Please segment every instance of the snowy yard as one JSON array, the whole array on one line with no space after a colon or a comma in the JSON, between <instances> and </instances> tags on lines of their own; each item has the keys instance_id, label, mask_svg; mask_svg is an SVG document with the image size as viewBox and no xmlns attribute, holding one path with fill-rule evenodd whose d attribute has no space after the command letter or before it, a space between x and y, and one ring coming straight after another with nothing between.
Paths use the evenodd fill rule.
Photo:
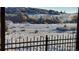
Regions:
<instances>
[{"instance_id":1,"label":"snowy yard","mask_svg":"<svg viewBox=\"0 0 79 59\"><path fill-rule=\"evenodd\" d=\"M71 28L75 28L76 29L77 28L77 24L73 23L75 24L67 24L66 23L67 28L71 29L71 31L65 31L63 32L62 30L60 34L60 30L55 29L57 28L64 28L62 27L66 24L19 24L20 23L16 24L10 23L8 25L8 30L5 34L5 36L6 42L4 43L14 43L18 42L16 43L23 42L27 42L27 36L28 38L28 42L32 42L30 43L32 44L28 43L28 46L40 45L40 42L31 43L33 42L31 41L35 41L46 40L45 38L47 34L49 38L48 40L55 40L57 41L49 41L48 44L53 44L55 45L48 45L48 51L59 51L57 50L61 51L63 50L64 51L69 50L70 51L74 51L76 46L75 47L76 38L75 40L76 36L76 30L73 31ZM25 47L24 50L26 51L30 51L31 48L31 51L40 51L41 48L41 51L45 51L44 48L45 50L45 46L39 46L37 47L28 47L30 48ZM27 43L23 43L25 44L18 44L14 45L16 44L10 45L12 44L8 45L5 45L5 48L12 48L22 46L20 47L25 46L27 46ZM19 48L19 49L17 48L15 49L8 49L10 50L14 50L18 51L20 49L22 51L23 51L23 48ZM45 42L41 42L42 45L45 45ZM66 44L60 44L61 43L65 43ZM41 40L40 37L40 36L42 36ZM58 39L56 38L60 39L61 40L56 40ZM32 38L36 37L35 38L35 39ZM71 37L72 40L70 40ZM69 42L71 43L66 43L68 42ZM57 43L59 43L59 44L55 44ZM67 40L62 40L65 39ZM75 39L72 39L73 38ZM75 43L72 43L73 42Z\"/></svg>"}]
</instances>

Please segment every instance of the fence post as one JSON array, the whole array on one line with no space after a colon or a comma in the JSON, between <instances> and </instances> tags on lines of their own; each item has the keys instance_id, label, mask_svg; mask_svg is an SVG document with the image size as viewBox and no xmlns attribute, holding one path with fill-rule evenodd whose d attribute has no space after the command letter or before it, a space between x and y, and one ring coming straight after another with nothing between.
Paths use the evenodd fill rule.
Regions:
<instances>
[{"instance_id":1,"label":"fence post","mask_svg":"<svg viewBox=\"0 0 79 59\"><path fill-rule=\"evenodd\" d=\"M3 7L1 7L1 29L0 27L1 31L1 51L5 51L5 8Z\"/></svg>"},{"instance_id":2,"label":"fence post","mask_svg":"<svg viewBox=\"0 0 79 59\"><path fill-rule=\"evenodd\" d=\"M77 36L76 43L76 50L79 51L79 6L78 8L78 13L77 24L77 35L76 38Z\"/></svg>"},{"instance_id":3,"label":"fence post","mask_svg":"<svg viewBox=\"0 0 79 59\"><path fill-rule=\"evenodd\" d=\"M46 42L45 51L47 51L48 43L48 35L46 35Z\"/></svg>"}]
</instances>

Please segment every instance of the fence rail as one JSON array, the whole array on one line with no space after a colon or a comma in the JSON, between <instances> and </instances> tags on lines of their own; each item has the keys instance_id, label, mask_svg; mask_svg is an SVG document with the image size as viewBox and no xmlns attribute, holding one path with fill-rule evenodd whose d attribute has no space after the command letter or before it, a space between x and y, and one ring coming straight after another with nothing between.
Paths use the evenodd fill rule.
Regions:
<instances>
[{"instance_id":1,"label":"fence rail","mask_svg":"<svg viewBox=\"0 0 79 59\"><path fill-rule=\"evenodd\" d=\"M30 38L29 37L28 35L25 39L22 39L20 36L19 39L15 39L11 38L10 40L6 39L5 40L5 48L4 46L6 52L7 51L75 51L76 49L76 34L72 34L72 36L70 35L64 36L66 35L60 36L62 35L55 35L57 36L50 35L40 36L38 37L34 36Z\"/></svg>"}]
</instances>

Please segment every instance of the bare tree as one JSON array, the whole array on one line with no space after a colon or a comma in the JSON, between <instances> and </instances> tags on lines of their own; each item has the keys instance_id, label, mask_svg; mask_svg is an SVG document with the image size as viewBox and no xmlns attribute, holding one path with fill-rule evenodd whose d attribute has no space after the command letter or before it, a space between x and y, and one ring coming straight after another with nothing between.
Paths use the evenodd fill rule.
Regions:
<instances>
[{"instance_id":1,"label":"bare tree","mask_svg":"<svg viewBox=\"0 0 79 59\"><path fill-rule=\"evenodd\" d=\"M27 21L29 17L27 16L29 15L22 13L24 12L20 12L18 15L20 18L21 22L23 22Z\"/></svg>"}]
</instances>

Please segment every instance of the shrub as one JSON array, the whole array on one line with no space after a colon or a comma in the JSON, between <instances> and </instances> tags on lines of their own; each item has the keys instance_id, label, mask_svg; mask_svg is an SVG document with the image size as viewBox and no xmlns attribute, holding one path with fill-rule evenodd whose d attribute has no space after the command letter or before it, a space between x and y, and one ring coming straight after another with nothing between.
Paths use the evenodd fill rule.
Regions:
<instances>
[{"instance_id":1,"label":"shrub","mask_svg":"<svg viewBox=\"0 0 79 59\"><path fill-rule=\"evenodd\" d=\"M38 30L35 30L35 33L38 33Z\"/></svg>"}]
</instances>

